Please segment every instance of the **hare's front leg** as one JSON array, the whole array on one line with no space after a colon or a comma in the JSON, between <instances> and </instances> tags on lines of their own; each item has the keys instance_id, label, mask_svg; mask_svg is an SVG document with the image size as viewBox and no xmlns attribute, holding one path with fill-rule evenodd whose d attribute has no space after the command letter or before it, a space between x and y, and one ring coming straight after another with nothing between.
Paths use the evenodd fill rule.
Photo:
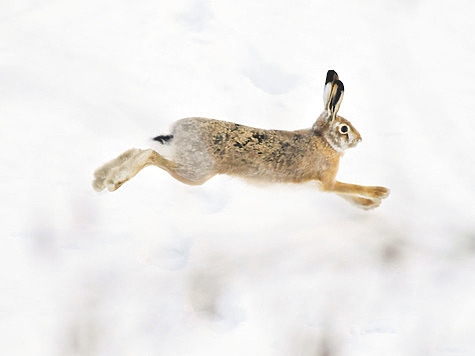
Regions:
<instances>
[{"instance_id":1,"label":"hare's front leg","mask_svg":"<svg viewBox=\"0 0 475 356\"><path fill-rule=\"evenodd\" d=\"M380 204L382 199L386 198L389 194L390 190L388 188L376 186L364 186L353 184L344 183L328 179L328 180L322 182L323 190L337 193L346 200L355 204L364 209L372 209L378 207Z\"/></svg>"},{"instance_id":2,"label":"hare's front leg","mask_svg":"<svg viewBox=\"0 0 475 356\"><path fill-rule=\"evenodd\" d=\"M334 181L330 190L337 193L359 195L364 197L373 198L384 199L389 195L390 191L389 189L384 187L378 186L364 186L353 184L344 183L336 181Z\"/></svg>"},{"instance_id":3,"label":"hare's front leg","mask_svg":"<svg viewBox=\"0 0 475 356\"><path fill-rule=\"evenodd\" d=\"M339 194L342 198L354 204L363 209L368 210L373 209L377 207L381 204L381 199L376 198L372 199L365 198L358 196L346 194Z\"/></svg>"}]
</instances>

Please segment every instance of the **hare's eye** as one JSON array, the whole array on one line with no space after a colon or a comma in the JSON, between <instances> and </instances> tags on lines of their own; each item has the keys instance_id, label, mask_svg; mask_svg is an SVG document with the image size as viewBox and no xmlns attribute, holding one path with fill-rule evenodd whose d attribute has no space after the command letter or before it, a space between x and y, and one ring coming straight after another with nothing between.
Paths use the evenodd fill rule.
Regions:
<instances>
[{"instance_id":1,"label":"hare's eye","mask_svg":"<svg viewBox=\"0 0 475 356\"><path fill-rule=\"evenodd\" d=\"M348 133L349 129L347 125L343 124L344 125L340 125L339 128L339 132L343 134L344 134Z\"/></svg>"}]
</instances>

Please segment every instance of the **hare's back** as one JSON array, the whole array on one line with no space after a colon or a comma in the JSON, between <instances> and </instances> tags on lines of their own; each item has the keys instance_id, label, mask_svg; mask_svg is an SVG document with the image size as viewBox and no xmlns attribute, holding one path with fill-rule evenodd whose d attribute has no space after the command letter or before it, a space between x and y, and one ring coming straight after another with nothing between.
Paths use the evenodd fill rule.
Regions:
<instances>
[{"instance_id":1,"label":"hare's back","mask_svg":"<svg viewBox=\"0 0 475 356\"><path fill-rule=\"evenodd\" d=\"M279 154L295 155L299 153L303 155L305 154L308 144L311 139L306 131L298 132L294 131L274 130L261 129L247 126L225 121L202 118L187 118L177 122L173 130L174 140L177 145L189 145L193 143L196 149L204 149L214 157L229 156L236 156L240 158L244 155L252 155L265 157L272 153Z\"/></svg>"},{"instance_id":2,"label":"hare's back","mask_svg":"<svg viewBox=\"0 0 475 356\"><path fill-rule=\"evenodd\" d=\"M295 181L295 176L314 175L308 169L311 158L309 154L312 149L312 142L315 138L308 130L298 131L268 130L260 129L225 121L200 118L191 118L181 120L176 124L174 132L177 147L181 146L187 149L181 151L182 155L191 154L197 157L197 151L203 152L203 156L211 158L216 173L228 174L268 180L287 181Z\"/></svg>"}]
</instances>

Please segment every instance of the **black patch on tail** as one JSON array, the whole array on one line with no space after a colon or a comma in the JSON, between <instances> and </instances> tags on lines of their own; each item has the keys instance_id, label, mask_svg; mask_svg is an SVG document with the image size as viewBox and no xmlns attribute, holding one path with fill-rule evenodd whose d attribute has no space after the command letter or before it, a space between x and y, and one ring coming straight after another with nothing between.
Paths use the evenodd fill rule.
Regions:
<instances>
[{"instance_id":1,"label":"black patch on tail","mask_svg":"<svg viewBox=\"0 0 475 356\"><path fill-rule=\"evenodd\" d=\"M169 141L173 138L173 135L161 135L154 137L153 140L160 142L162 144Z\"/></svg>"}]
</instances>

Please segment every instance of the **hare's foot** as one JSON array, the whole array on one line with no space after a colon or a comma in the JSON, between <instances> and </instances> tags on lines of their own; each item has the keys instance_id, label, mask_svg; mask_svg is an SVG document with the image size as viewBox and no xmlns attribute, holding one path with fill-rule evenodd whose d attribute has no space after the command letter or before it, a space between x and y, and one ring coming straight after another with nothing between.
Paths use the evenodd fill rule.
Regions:
<instances>
[{"instance_id":1,"label":"hare's foot","mask_svg":"<svg viewBox=\"0 0 475 356\"><path fill-rule=\"evenodd\" d=\"M92 185L94 189L98 192L104 190L107 186L106 182L111 174L111 172L135 155L141 151L138 149L130 149L122 154L116 158L105 164L94 172L94 176L95 178Z\"/></svg>"},{"instance_id":2,"label":"hare's foot","mask_svg":"<svg viewBox=\"0 0 475 356\"><path fill-rule=\"evenodd\" d=\"M366 187L366 192L365 196L372 198L383 199L388 197L390 193L390 189L380 186L368 186L370 187Z\"/></svg>"},{"instance_id":3,"label":"hare's foot","mask_svg":"<svg viewBox=\"0 0 475 356\"><path fill-rule=\"evenodd\" d=\"M105 187L111 192L117 190L121 186L127 181L134 177L138 172L146 166L150 164L150 157L154 151L150 149L146 150L136 150L124 161L118 166L114 167L110 169L107 176L104 180Z\"/></svg>"},{"instance_id":4,"label":"hare's foot","mask_svg":"<svg viewBox=\"0 0 475 356\"><path fill-rule=\"evenodd\" d=\"M381 199L376 198L372 199L349 195L344 194L340 194L341 197L357 206L362 209L366 210L370 210L378 207L381 203Z\"/></svg>"},{"instance_id":5,"label":"hare's foot","mask_svg":"<svg viewBox=\"0 0 475 356\"><path fill-rule=\"evenodd\" d=\"M109 174L105 180L104 181L104 188L108 188L106 189L111 192L116 190L132 177L133 177L130 173L120 167L114 167L116 168L109 170Z\"/></svg>"}]
</instances>

